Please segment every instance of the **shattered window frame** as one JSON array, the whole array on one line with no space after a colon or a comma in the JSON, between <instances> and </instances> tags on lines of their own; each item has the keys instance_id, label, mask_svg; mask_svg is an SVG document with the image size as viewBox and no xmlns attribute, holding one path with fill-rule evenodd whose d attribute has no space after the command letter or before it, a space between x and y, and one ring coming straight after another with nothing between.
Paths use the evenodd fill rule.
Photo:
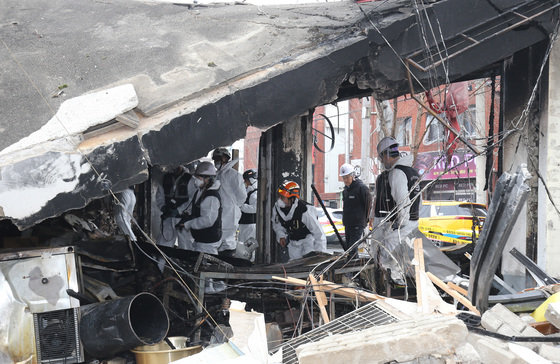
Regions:
<instances>
[{"instance_id":1,"label":"shattered window frame","mask_svg":"<svg viewBox=\"0 0 560 364\"><path fill-rule=\"evenodd\" d=\"M471 138L477 138L478 134L476 124L476 105L470 105L466 111L457 116L458 121L462 131L466 137Z\"/></svg>"},{"instance_id":2,"label":"shattered window frame","mask_svg":"<svg viewBox=\"0 0 560 364\"><path fill-rule=\"evenodd\" d=\"M426 124L428 129L424 137L423 141L424 145L430 145L437 142L443 142L445 139L445 135L444 128L437 120L434 116L428 115L426 120Z\"/></svg>"},{"instance_id":3,"label":"shattered window frame","mask_svg":"<svg viewBox=\"0 0 560 364\"><path fill-rule=\"evenodd\" d=\"M410 146L412 143L412 117L407 117L405 118L399 118L397 124L397 129L396 138L400 146Z\"/></svg>"}]
</instances>

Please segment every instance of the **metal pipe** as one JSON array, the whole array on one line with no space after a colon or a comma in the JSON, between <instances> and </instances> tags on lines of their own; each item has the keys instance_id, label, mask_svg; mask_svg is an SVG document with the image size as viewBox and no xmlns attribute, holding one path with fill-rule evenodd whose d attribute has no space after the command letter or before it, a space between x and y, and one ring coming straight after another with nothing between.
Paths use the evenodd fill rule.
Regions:
<instances>
[{"instance_id":1,"label":"metal pipe","mask_svg":"<svg viewBox=\"0 0 560 364\"><path fill-rule=\"evenodd\" d=\"M169 327L169 318L160 300L152 294L144 292L133 296L102 302L81 307L80 338L86 353L97 359L111 358L120 352L132 349L138 346L155 344L161 341L166 337Z\"/></svg>"},{"instance_id":2,"label":"metal pipe","mask_svg":"<svg viewBox=\"0 0 560 364\"><path fill-rule=\"evenodd\" d=\"M314 193L330 223L333 228L336 235L342 247L346 250L345 244L337 229L326 208L317 190L314 185L315 184L311 184L311 187Z\"/></svg>"}]
</instances>

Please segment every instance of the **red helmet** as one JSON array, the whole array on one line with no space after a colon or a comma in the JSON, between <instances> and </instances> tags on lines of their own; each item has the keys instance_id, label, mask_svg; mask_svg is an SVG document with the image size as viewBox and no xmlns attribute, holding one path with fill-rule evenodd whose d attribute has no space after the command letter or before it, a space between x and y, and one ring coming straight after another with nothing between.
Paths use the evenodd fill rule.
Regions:
<instances>
[{"instance_id":1,"label":"red helmet","mask_svg":"<svg viewBox=\"0 0 560 364\"><path fill-rule=\"evenodd\" d=\"M296 182L292 181L286 181L281 185L279 186L278 191L279 194L287 198L295 197L299 198L300 196L300 187Z\"/></svg>"}]
</instances>

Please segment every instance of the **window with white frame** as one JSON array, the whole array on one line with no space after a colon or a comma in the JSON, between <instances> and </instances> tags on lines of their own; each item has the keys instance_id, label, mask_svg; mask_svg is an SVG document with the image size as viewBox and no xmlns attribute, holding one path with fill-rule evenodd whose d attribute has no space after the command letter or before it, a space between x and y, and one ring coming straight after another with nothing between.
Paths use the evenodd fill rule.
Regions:
<instances>
[{"instance_id":1,"label":"window with white frame","mask_svg":"<svg viewBox=\"0 0 560 364\"><path fill-rule=\"evenodd\" d=\"M408 118L401 119L397 121L397 125L398 125L397 129L396 138L400 146L407 146L412 144L412 121L411 117L406 117Z\"/></svg>"},{"instance_id":2,"label":"window with white frame","mask_svg":"<svg viewBox=\"0 0 560 364\"><path fill-rule=\"evenodd\" d=\"M473 138L477 137L476 126L476 108L473 104L464 112L458 116L458 121L461 127L461 131L464 132L465 136Z\"/></svg>"},{"instance_id":3,"label":"window with white frame","mask_svg":"<svg viewBox=\"0 0 560 364\"><path fill-rule=\"evenodd\" d=\"M427 145L437 142L445 141L445 134L443 125L432 115L428 115L426 121L427 129L426 133L424 137L424 144Z\"/></svg>"}]
</instances>

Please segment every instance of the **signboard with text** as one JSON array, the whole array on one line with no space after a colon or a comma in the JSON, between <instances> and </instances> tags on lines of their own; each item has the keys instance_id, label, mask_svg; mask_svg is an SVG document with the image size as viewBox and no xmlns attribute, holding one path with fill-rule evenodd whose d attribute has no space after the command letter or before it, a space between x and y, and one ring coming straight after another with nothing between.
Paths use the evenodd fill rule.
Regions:
<instances>
[{"instance_id":1,"label":"signboard with text","mask_svg":"<svg viewBox=\"0 0 560 364\"><path fill-rule=\"evenodd\" d=\"M414 166L419 172L422 177L422 180L434 180L438 178L443 179L474 178L476 177L476 164L474 156L472 153L465 151L457 151L453 156L449 165L446 165L446 156L437 152L431 152L419 153L416 159Z\"/></svg>"}]
</instances>

